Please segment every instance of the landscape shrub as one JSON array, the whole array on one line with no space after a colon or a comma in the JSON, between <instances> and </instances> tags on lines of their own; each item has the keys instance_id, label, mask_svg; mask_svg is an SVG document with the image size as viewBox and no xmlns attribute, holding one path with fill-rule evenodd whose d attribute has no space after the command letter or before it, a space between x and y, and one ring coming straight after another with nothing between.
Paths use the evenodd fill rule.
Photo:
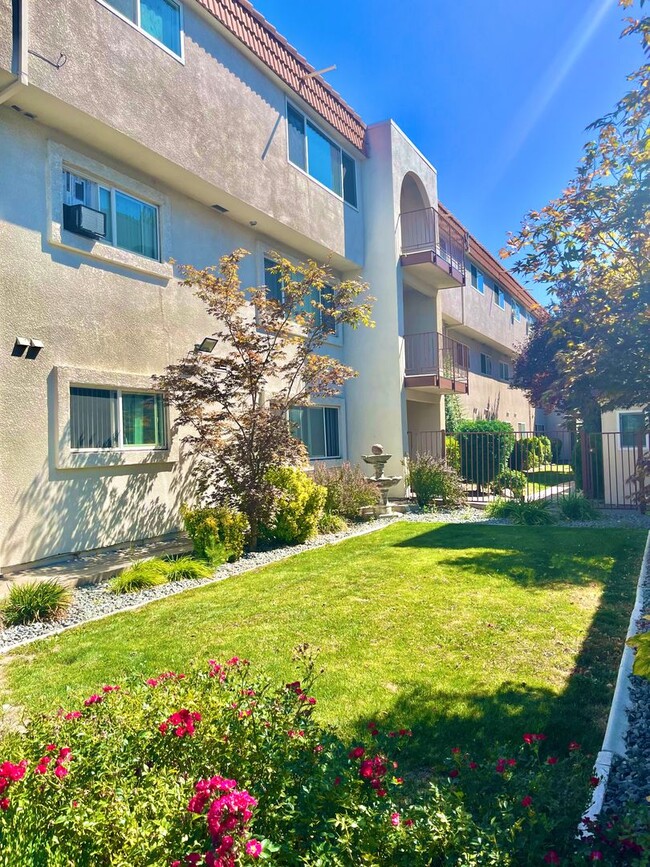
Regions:
<instances>
[{"instance_id":1,"label":"landscape shrub","mask_svg":"<svg viewBox=\"0 0 650 867\"><path fill-rule=\"evenodd\" d=\"M263 535L269 540L286 545L301 544L316 533L327 495L326 488L318 484L299 467L272 467L267 474L267 479L274 488L273 512L271 520L262 529Z\"/></svg>"},{"instance_id":2,"label":"landscape shrub","mask_svg":"<svg viewBox=\"0 0 650 867\"><path fill-rule=\"evenodd\" d=\"M72 599L70 592L56 580L52 579L11 586L6 601L0 606L0 618L6 627L29 624L36 622L46 622L58 619L63 616L70 606Z\"/></svg>"},{"instance_id":3,"label":"landscape shrub","mask_svg":"<svg viewBox=\"0 0 650 867\"><path fill-rule=\"evenodd\" d=\"M354 521L359 519L361 509L379 503L379 493L376 487L364 476L363 472L359 466L346 462L339 466L331 467L316 462L312 476L315 483L326 488L327 493L324 508L325 513L337 514L348 521Z\"/></svg>"},{"instance_id":4,"label":"landscape shrub","mask_svg":"<svg viewBox=\"0 0 650 867\"><path fill-rule=\"evenodd\" d=\"M548 525L556 523L556 517L550 509L550 501L544 500L527 502L518 500L506 500L500 499L488 505L486 512L491 517L511 519L514 524L531 525Z\"/></svg>"},{"instance_id":5,"label":"landscape shrub","mask_svg":"<svg viewBox=\"0 0 650 867\"><path fill-rule=\"evenodd\" d=\"M458 426L457 438L459 443L461 464L461 476L469 482L476 484L479 489L493 481L502 470L506 469L515 439L512 427L509 423L493 420L461 421Z\"/></svg>"},{"instance_id":6,"label":"landscape shrub","mask_svg":"<svg viewBox=\"0 0 650 867\"><path fill-rule=\"evenodd\" d=\"M115 594L123 594L136 592L158 586L167 582L169 563L159 558L151 558L134 564L108 582L108 590Z\"/></svg>"},{"instance_id":7,"label":"landscape shrub","mask_svg":"<svg viewBox=\"0 0 650 867\"><path fill-rule=\"evenodd\" d=\"M318 521L318 532L321 534L328 534L341 532L348 528L348 524L340 515L329 512L323 512Z\"/></svg>"},{"instance_id":8,"label":"landscape shrub","mask_svg":"<svg viewBox=\"0 0 650 867\"><path fill-rule=\"evenodd\" d=\"M461 468L461 459L460 448L458 440L455 436L445 436L445 457L447 464L460 474Z\"/></svg>"},{"instance_id":9,"label":"landscape shrub","mask_svg":"<svg viewBox=\"0 0 650 867\"><path fill-rule=\"evenodd\" d=\"M448 505L453 507L462 505L465 501L465 495L462 483L456 471L443 460L428 454L417 454L408 461L408 468L406 481L415 495L418 504L421 508L430 505L434 499L441 499L444 505Z\"/></svg>"},{"instance_id":10,"label":"landscape shrub","mask_svg":"<svg viewBox=\"0 0 650 867\"><path fill-rule=\"evenodd\" d=\"M0 867L50 867L126 865L228 867L265 862L278 867L373 864L377 867L440 867L447 864L484 865L589 864L595 845L576 840L576 825L597 779L591 778L591 761L575 742L551 752L544 734L523 733L520 743L497 747L490 756L474 755L470 744L456 744L431 767L411 776L400 767L408 760L412 733L406 720L394 732L370 720L363 736L347 743L334 728L321 726L314 717L314 660L307 658L297 680L278 687L250 676L248 662L235 657L224 663L213 660L187 673L164 672L147 679L135 676L121 684L105 684L50 716L38 714L0 741ZM593 828L607 863L615 863L620 852L631 853L630 844L617 841L608 829ZM642 836L633 844L640 847L647 842Z\"/></svg>"},{"instance_id":11,"label":"landscape shrub","mask_svg":"<svg viewBox=\"0 0 650 867\"><path fill-rule=\"evenodd\" d=\"M568 494L558 499L558 506L561 514L567 520L583 521L584 520L596 520L600 517L599 512L595 505L580 492Z\"/></svg>"},{"instance_id":12,"label":"landscape shrub","mask_svg":"<svg viewBox=\"0 0 650 867\"><path fill-rule=\"evenodd\" d=\"M544 436L533 436L529 437L524 437L515 441L512 453L510 457L510 468L520 471L534 470L545 464L549 463L552 458L551 442L549 438Z\"/></svg>"},{"instance_id":13,"label":"landscape shrub","mask_svg":"<svg viewBox=\"0 0 650 867\"><path fill-rule=\"evenodd\" d=\"M213 573L213 569L204 562L189 556L184 556L173 559L166 560L166 576L169 581L186 580L197 580L211 577Z\"/></svg>"},{"instance_id":14,"label":"landscape shrub","mask_svg":"<svg viewBox=\"0 0 650 867\"><path fill-rule=\"evenodd\" d=\"M202 507L193 509L184 504L181 507L181 515L186 531L193 543L194 551L197 557L205 559L214 567L226 562L233 562L241 558L244 550L248 528L248 521L242 513L226 507Z\"/></svg>"},{"instance_id":15,"label":"landscape shrub","mask_svg":"<svg viewBox=\"0 0 650 867\"><path fill-rule=\"evenodd\" d=\"M508 489L514 498L521 499L524 495L527 483L527 478L525 474L517 470L507 469L499 473L490 486L492 492L498 495L503 495Z\"/></svg>"}]
</instances>

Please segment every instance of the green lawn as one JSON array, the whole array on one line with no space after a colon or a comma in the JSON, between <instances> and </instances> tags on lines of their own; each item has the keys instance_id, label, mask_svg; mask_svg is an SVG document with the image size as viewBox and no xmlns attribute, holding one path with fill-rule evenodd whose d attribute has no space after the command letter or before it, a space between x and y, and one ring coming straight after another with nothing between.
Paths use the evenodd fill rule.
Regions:
<instances>
[{"instance_id":1,"label":"green lawn","mask_svg":"<svg viewBox=\"0 0 650 867\"><path fill-rule=\"evenodd\" d=\"M569 465L546 465L526 473L527 479L527 484L526 491L527 495L540 492L549 487L558 486L573 480L574 476L573 468Z\"/></svg>"},{"instance_id":2,"label":"green lawn","mask_svg":"<svg viewBox=\"0 0 650 867\"><path fill-rule=\"evenodd\" d=\"M377 532L288 559L277 564L64 633L15 652L2 670L6 688L1 700L25 705L31 710L73 705L75 693L89 693L104 683L116 683L125 671L151 675L211 658L248 657L256 668L279 680L292 676L291 650L304 640L321 649L320 661L325 670L316 690L320 718L339 724L350 737L371 719L382 725L413 728L416 761L427 761L455 744L472 745L478 755L484 746L509 739L519 742L524 731L546 731L559 746L574 738L595 751L602 737L635 589L645 537L643 531L398 523Z\"/></svg>"}]
</instances>

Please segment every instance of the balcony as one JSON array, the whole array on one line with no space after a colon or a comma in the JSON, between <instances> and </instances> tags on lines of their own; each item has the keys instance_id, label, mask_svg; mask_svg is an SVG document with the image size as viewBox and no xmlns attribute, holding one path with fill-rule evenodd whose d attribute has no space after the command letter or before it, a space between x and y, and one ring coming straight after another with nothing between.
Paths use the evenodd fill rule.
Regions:
<instances>
[{"instance_id":1,"label":"balcony","mask_svg":"<svg viewBox=\"0 0 650 867\"><path fill-rule=\"evenodd\" d=\"M400 260L402 267L415 274L437 290L463 286L465 274L465 251L467 247L467 237L443 215L432 207L412 211L402 212L400 216L402 243L402 254Z\"/></svg>"},{"instance_id":2,"label":"balcony","mask_svg":"<svg viewBox=\"0 0 650 867\"><path fill-rule=\"evenodd\" d=\"M404 384L406 388L434 389L441 393L468 393L469 349L466 345L435 332L404 335L405 355L405 371Z\"/></svg>"}]
</instances>

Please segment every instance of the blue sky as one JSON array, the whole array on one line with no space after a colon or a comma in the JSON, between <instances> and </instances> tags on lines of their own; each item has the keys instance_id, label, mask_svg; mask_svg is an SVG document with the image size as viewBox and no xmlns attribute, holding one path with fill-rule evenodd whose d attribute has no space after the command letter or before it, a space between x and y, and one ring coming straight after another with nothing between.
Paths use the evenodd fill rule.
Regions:
<instances>
[{"instance_id":1,"label":"blue sky","mask_svg":"<svg viewBox=\"0 0 650 867\"><path fill-rule=\"evenodd\" d=\"M368 124L392 117L438 169L439 197L495 255L505 242L508 230L516 230L524 214L558 195L571 177L588 136L584 127L612 108L627 89L625 77L642 63L642 51L635 39L619 39L625 13L614 0L401 0L330 0L318 3L301 0L253 0L255 7L318 69L336 64L338 69L325 77ZM545 292L538 288L534 293L545 302ZM637 6L626 14L639 14Z\"/></svg>"}]
</instances>

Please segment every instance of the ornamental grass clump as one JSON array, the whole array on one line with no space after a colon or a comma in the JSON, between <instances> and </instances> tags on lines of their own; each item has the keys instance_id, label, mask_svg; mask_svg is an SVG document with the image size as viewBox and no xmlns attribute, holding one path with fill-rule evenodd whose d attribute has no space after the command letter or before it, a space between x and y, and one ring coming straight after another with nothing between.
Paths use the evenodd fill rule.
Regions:
<instances>
[{"instance_id":1,"label":"ornamental grass clump","mask_svg":"<svg viewBox=\"0 0 650 867\"><path fill-rule=\"evenodd\" d=\"M563 518L567 520L584 521L599 520L599 513L595 505L580 492L565 495L558 499L558 507Z\"/></svg>"},{"instance_id":2,"label":"ornamental grass clump","mask_svg":"<svg viewBox=\"0 0 650 867\"><path fill-rule=\"evenodd\" d=\"M278 867L372 864L378 867L427 867L450 864L543 864L549 853L568 864L588 864L593 848L576 839L575 828L597 778L590 777L592 764L576 743L550 747L545 735L524 733L518 743L495 748L491 755L476 755L469 744L455 745L430 768L421 768L412 776L406 771L412 735L426 736L426 732L369 721L352 743L316 720L315 660L303 646L297 680L279 685L251 676L248 661L235 656L225 661L209 660L186 673L166 671L146 679L140 676L98 687L91 695L72 697L56 713L35 716L0 740L0 867L66 867L73 865L151 865L155 867L240 867L263 860ZM598 844L614 862L627 847L606 828ZM640 848L648 842L642 835L634 844Z\"/></svg>"},{"instance_id":3,"label":"ornamental grass clump","mask_svg":"<svg viewBox=\"0 0 650 867\"><path fill-rule=\"evenodd\" d=\"M137 562L115 577L107 584L110 592L117 595L136 592L161 585L168 581L168 575L169 563L159 558L153 558L148 560Z\"/></svg>"},{"instance_id":4,"label":"ornamental grass clump","mask_svg":"<svg viewBox=\"0 0 650 867\"><path fill-rule=\"evenodd\" d=\"M206 563L189 556L184 556L174 559L170 559L166 561L166 576L168 581L189 580L198 580L210 578L213 573L213 569Z\"/></svg>"},{"instance_id":5,"label":"ornamental grass clump","mask_svg":"<svg viewBox=\"0 0 650 867\"><path fill-rule=\"evenodd\" d=\"M71 593L61 584L55 580L51 579L21 585L17 584L11 587L7 599L0 609L0 618L6 627L30 624L36 622L47 622L61 618L67 611L70 606L72 599Z\"/></svg>"},{"instance_id":6,"label":"ornamental grass clump","mask_svg":"<svg viewBox=\"0 0 650 867\"><path fill-rule=\"evenodd\" d=\"M532 501L528 502L524 501L498 499L488 505L486 512L489 517L510 519L514 524L529 525L550 525L556 523L557 519L555 514L550 509L550 504L549 500Z\"/></svg>"}]
</instances>

